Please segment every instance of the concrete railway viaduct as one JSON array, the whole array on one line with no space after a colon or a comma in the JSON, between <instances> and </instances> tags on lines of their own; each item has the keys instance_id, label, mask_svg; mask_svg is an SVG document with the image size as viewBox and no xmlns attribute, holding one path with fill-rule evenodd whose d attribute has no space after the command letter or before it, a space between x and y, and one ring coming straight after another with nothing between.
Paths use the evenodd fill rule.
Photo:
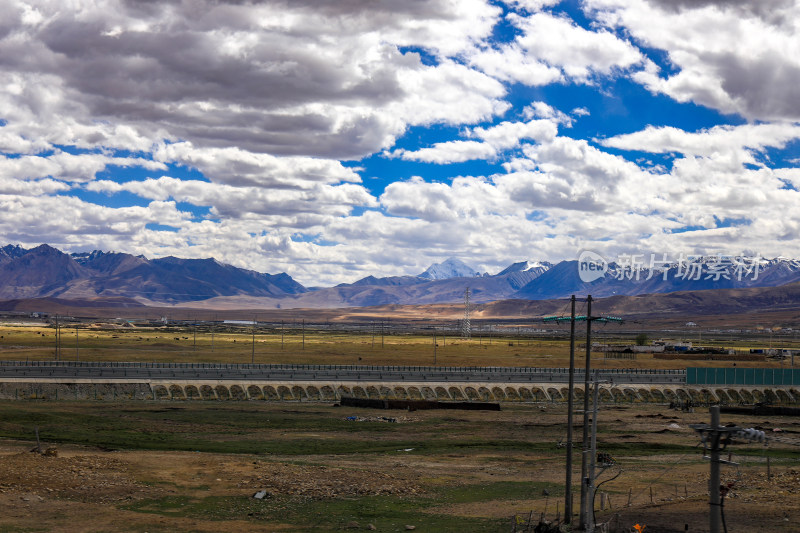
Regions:
<instances>
[{"instance_id":1,"label":"concrete railway viaduct","mask_svg":"<svg viewBox=\"0 0 800 533\"><path fill-rule=\"evenodd\" d=\"M546 402L566 401L568 393L568 370L559 368L359 366L180 363L40 362L0 362L0 399L199 400L335 401L344 396L378 399L408 399L454 401ZM598 371L601 401L618 403L645 402L685 402L745 405L763 402L788 405L800 403L800 385L790 383L759 383L717 384L697 383L697 372L689 372L695 383L688 384L686 370L657 370L618 369ZM575 372L575 396L582 399L584 375L582 370Z\"/></svg>"}]
</instances>

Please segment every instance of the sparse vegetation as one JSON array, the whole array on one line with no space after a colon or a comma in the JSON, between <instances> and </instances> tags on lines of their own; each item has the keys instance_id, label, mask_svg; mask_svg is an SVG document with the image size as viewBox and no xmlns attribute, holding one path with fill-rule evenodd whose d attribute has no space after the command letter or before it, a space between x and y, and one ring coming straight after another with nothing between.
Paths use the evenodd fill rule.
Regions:
<instances>
[{"instance_id":1,"label":"sparse vegetation","mask_svg":"<svg viewBox=\"0 0 800 533\"><path fill-rule=\"evenodd\" d=\"M422 531L507 532L512 514L545 514L551 521L563 510L564 466L564 405L512 404L500 412L417 411L396 424L348 421L354 409L320 404L249 402L157 402L117 403L28 401L0 403L0 504L11 511L0 517L0 530L63 529L65 517L80 518L88 529L111 531L208 531L235 528L252 531L338 531L357 523L361 531L372 523L378 531L402 531L407 523ZM622 476L602 486L614 509L596 513L601 521L620 515L619 532L643 521L651 531L671 531L676 514L694 530L706 527L707 463L688 424L706 419L706 414L665 411L664 405L610 406L600 412L599 448L614 457ZM726 517L743 527L753 527L776 514L796 517L800 507L795 492L796 462L790 446L775 443L770 446L739 444L729 448L740 467L724 467L723 476L738 480L735 497L726 503ZM786 436L800 431L797 422L764 417L735 420L743 425L781 425ZM45 444L59 447L58 458L28 454L36 425ZM40 494L44 502L35 518L20 511L31 504L20 498ZM792 531L795 523L774 521L775 531ZM576 441L574 461L577 477L580 461L580 442ZM772 480L766 480L766 456L771 458ZM252 496L261 489L269 494L260 501ZM368 410L358 410L356 414L376 414Z\"/></svg>"},{"instance_id":2,"label":"sparse vegetation","mask_svg":"<svg viewBox=\"0 0 800 533\"><path fill-rule=\"evenodd\" d=\"M322 403L176 401L116 403L105 402L0 401L0 504L11 511L0 518L0 531L67 530L78 516L94 531L217 531L222 528L256 531L330 531L372 524L379 531L397 531L412 523L420 531L507 532L512 514L545 513L550 520L563 510L565 414L563 404L507 404L501 412L418 411L396 424L347 420L354 410ZM84 360L214 362L249 363L252 356L259 363L433 365L434 347L431 336L410 334L372 337L371 332L260 329L255 334L242 328L219 331L212 332L173 327L133 328L96 327L79 329L79 350L74 352L74 329L62 329L61 358ZM707 467L688 424L706 420L704 413L666 412L664 405L622 404L601 409L598 440L600 449L614 457L624 474L602 487L612 500L613 511L597 512L601 521L619 513L621 532L641 521L650 531L670 531L679 520L697 530L706 526ZM779 444L733 446L739 468L726 474L741 481L736 497L726 504L726 517L743 527L759 528L775 511L796 517L800 511L795 492L779 493L778 483L796 483L796 448ZM470 341L437 335L436 364L457 366L567 366L567 337L513 335L509 329L504 337L475 336ZM44 324L34 327L0 326L0 359L54 359L54 329ZM597 353L595 367L675 368L687 362L655 360L645 353L633 360L605 360ZM30 449L36 426L45 445L59 447L59 457L24 461L25 469L8 468ZM784 436L800 433L798 422L763 417L735 420L742 426L782 427ZM117 490L119 498L101 501L106 481L122 474L134 491ZM601 342L629 344L634 336L608 330L596 336ZM713 338L703 342L747 348L752 340ZM31 493L50 500L35 515L29 514ZM59 488L52 471L63 471L73 485ZM792 531L796 522L770 521L775 531ZM71 469L59 460L85 456L90 458ZM264 489L271 495L263 500L252 499L253 492ZM574 462L577 476L581 445L576 440ZM765 460L770 457L773 477L766 480ZM93 471L84 465L107 464Z\"/></svg>"},{"instance_id":3,"label":"sparse vegetation","mask_svg":"<svg viewBox=\"0 0 800 533\"><path fill-rule=\"evenodd\" d=\"M263 363L367 365L510 366L567 367L569 354L568 327L564 326L557 336L519 332L516 327L494 328L491 337L486 330L465 341L453 333L446 335L438 330L435 347L432 334L384 334L348 329L307 329L304 333L295 327L261 326L253 337L252 329L231 327L214 331L175 326L130 328L122 328L103 323L95 326L81 325L76 336L75 328L61 328L60 359L70 361L209 362L230 363ZM0 360L54 360L56 352L54 328L46 323L33 326L0 325ZM652 354L639 354L635 360L605 360L601 353L595 353L593 366L597 368L679 368L683 366L715 365L713 361L679 361L654 359ZM729 336L721 338L707 337L703 345L734 348L744 353L751 347L763 347L758 337ZM635 339L607 326L594 333L593 339L599 343L629 344ZM798 348L800 343L790 336L780 341L775 337L774 346ZM765 361L738 362L741 366L780 366L780 361ZM641 333L635 338L636 343L649 341L649 334ZM580 348L577 352L578 361L584 354Z\"/></svg>"}]
</instances>

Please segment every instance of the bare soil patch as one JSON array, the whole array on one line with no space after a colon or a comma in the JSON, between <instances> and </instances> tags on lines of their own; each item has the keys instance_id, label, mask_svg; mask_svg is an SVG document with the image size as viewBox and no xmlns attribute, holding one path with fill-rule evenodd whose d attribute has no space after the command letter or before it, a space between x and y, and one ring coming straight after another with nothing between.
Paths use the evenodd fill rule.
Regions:
<instances>
[{"instance_id":1,"label":"bare soil patch","mask_svg":"<svg viewBox=\"0 0 800 533\"><path fill-rule=\"evenodd\" d=\"M188 424L203 434L227 427L226 442L257 438L265 443L300 440L346 443L337 453L228 453L125 449L111 451L59 442L57 458L30 453L31 441L0 440L0 531L40 530L53 531L340 531L355 522L364 531L370 523L379 531L402 531L406 524L415 525L418 531L508 532L513 514L563 518L564 486L564 405L509 405L500 412L417 412L402 424L388 424L370 419L386 412L294 404L246 403L252 415L248 418L241 404L182 404L181 409L166 409L159 403L111 406L108 416L127 415L126 422L135 428L141 415L155 437L183 428L176 420L204 420L204 424ZM618 464L599 477L602 482L619 473L619 477L600 486L608 498L607 509L600 511L600 496L596 503L598 522L611 522L613 531L628 531L635 522L647 525L647 532L682 532L686 523L693 532L708 531L707 498L708 463L689 424L706 421L707 413L673 411L658 405L605 406L599 417L599 449L611 453ZM723 466L723 483L734 483L724 505L729 531L800 531L800 454L797 447L775 442L767 446L741 443L730 446L732 465ZM796 437L797 423L791 418L724 415L723 422L768 429L780 427L782 436ZM68 407L76 418L85 411L99 416L96 404L75 402ZM579 489L580 441L575 443L573 490ZM15 410L29 407L34 418L41 403L13 403ZM266 490L263 500L253 499L254 493ZM375 451L373 443L392 444ZM354 414L364 421L344 421ZM766 458L771 458L768 478Z\"/></svg>"}]
</instances>

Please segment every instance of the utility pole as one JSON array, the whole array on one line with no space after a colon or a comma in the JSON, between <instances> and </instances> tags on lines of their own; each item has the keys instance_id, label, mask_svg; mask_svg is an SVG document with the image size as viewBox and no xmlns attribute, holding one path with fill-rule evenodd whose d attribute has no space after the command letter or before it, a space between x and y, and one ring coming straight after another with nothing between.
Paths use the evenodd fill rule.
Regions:
<instances>
[{"instance_id":1,"label":"utility pole","mask_svg":"<svg viewBox=\"0 0 800 533\"><path fill-rule=\"evenodd\" d=\"M596 372L595 374L593 393L592 427L591 429L590 458L587 493L587 524L590 531L594 531L594 510L595 484L595 471L597 451L597 444L596 440L597 434L597 423L599 396L599 380Z\"/></svg>"},{"instance_id":2,"label":"utility pole","mask_svg":"<svg viewBox=\"0 0 800 533\"><path fill-rule=\"evenodd\" d=\"M592 503L587 503L589 491L589 487L593 484L593 477L590 478L588 456L593 453L589 438L589 397L591 366L591 327L593 321L622 323L622 318L613 316L592 316L591 311L592 296L587 296L587 314L583 316L575 316L575 295L571 299L571 314L569 318L562 316L551 316L543 317L543 322L561 322L569 320L571 324L570 332L570 365L569 374L567 448L567 463L565 505L565 523L571 523L572 505L571 496L572 452L572 429L574 382L574 360L575 322L585 320L587 324L584 394L583 446L581 476L580 524L578 529L585 531L592 531L594 527L591 515Z\"/></svg>"},{"instance_id":3,"label":"utility pole","mask_svg":"<svg viewBox=\"0 0 800 533\"><path fill-rule=\"evenodd\" d=\"M587 311L586 320L587 324L586 343L586 349L584 383L584 397L583 408L584 412L583 425L583 441L581 471L581 510L579 528L584 531L593 531L593 526L588 510L588 492L590 481L588 474L588 454L590 453L589 438L589 393L591 365L591 331L592 321L591 308L592 298L590 294L587 298Z\"/></svg>"},{"instance_id":4,"label":"utility pole","mask_svg":"<svg viewBox=\"0 0 800 533\"><path fill-rule=\"evenodd\" d=\"M767 439L763 431L752 429L744 429L734 426L720 426L720 406L710 406L710 413L711 425L697 424L689 425L700 435L704 450L704 458L710 459L710 472L708 488L709 492L709 525L711 533L720 533L720 525L722 521L722 509L720 477L720 467L721 463L734 465L738 464L720 459L720 452L724 450L734 437L755 441L763 442Z\"/></svg>"},{"instance_id":5,"label":"utility pole","mask_svg":"<svg viewBox=\"0 0 800 533\"><path fill-rule=\"evenodd\" d=\"M720 435L719 431L720 419L720 410L719 406L713 406L710 408L712 436L711 437L710 455L709 502L709 524L711 533L719 533L721 520L720 497Z\"/></svg>"},{"instance_id":6,"label":"utility pole","mask_svg":"<svg viewBox=\"0 0 800 533\"><path fill-rule=\"evenodd\" d=\"M720 454L735 438L755 442L766 442L773 440L799 446L800 442L779 437L767 437L766 432L752 428L744 429L739 426L720 426L720 406L710 406L710 412L711 424L693 424L689 426L700 435L704 450L704 458L710 459L709 496L709 524L711 533L720 533L720 522L726 531L723 509L725 492L731 487L722 487L720 483L720 464L739 465L737 463L720 459Z\"/></svg>"},{"instance_id":7,"label":"utility pole","mask_svg":"<svg viewBox=\"0 0 800 533\"><path fill-rule=\"evenodd\" d=\"M565 506L565 524L571 524L573 511L572 506L572 465L573 441L574 380L575 366L575 310L576 300L575 295L571 295L570 346L569 371L568 400L567 431L566 456Z\"/></svg>"},{"instance_id":8,"label":"utility pole","mask_svg":"<svg viewBox=\"0 0 800 533\"><path fill-rule=\"evenodd\" d=\"M76 361L79 361L79 331L77 323L75 327L76 333Z\"/></svg>"},{"instance_id":9,"label":"utility pole","mask_svg":"<svg viewBox=\"0 0 800 533\"><path fill-rule=\"evenodd\" d=\"M433 334L433 338L434 358L434 366L437 366L437 351L436 334L435 325L434 327Z\"/></svg>"}]
</instances>

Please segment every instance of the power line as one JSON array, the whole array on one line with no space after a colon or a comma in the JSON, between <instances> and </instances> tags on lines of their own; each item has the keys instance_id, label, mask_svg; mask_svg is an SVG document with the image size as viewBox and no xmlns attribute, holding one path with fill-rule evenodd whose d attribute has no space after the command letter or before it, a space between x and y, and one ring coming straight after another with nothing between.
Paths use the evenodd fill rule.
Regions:
<instances>
[{"instance_id":1,"label":"power line","mask_svg":"<svg viewBox=\"0 0 800 533\"><path fill-rule=\"evenodd\" d=\"M594 491L594 457L586 457L593 451L590 445L589 426L589 386L591 378L591 340L592 322L622 322L621 317L614 317L592 316L591 311L592 296L588 295L585 301L586 314L577 317L575 313L575 295L570 298L571 312L569 317L556 315L543 317L541 321L558 323L570 321L570 356L568 402L567 473L567 480L565 493L565 503L566 521L570 524L572 517L571 486L572 464L571 460L572 444L572 425L575 364L574 360L575 324L579 321L585 321L587 325L586 332L586 349L585 362L583 438L581 469L580 529L587 530L594 530L592 503ZM592 440L594 440L596 428L592 428Z\"/></svg>"},{"instance_id":2,"label":"power line","mask_svg":"<svg viewBox=\"0 0 800 533\"><path fill-rule=\"evenodd\" d=\"M720 406L710 406L711 424L693 424L689 426L700 435L705 454L704 458L710 459L709 492L709 523L711 533L720 533L720 522L727 532L724 519L724 496L730 487L723 487L720 483L720 464L732 464L738 466L738 464L720 459L720 452L737 439L753 442L766 442L770 440L778 440L770 437L763 431L752 428L745 429L737 426L720 426ZM786 442L790 444L796 444L793 442Z\"/></svg>"}]
</instances>

